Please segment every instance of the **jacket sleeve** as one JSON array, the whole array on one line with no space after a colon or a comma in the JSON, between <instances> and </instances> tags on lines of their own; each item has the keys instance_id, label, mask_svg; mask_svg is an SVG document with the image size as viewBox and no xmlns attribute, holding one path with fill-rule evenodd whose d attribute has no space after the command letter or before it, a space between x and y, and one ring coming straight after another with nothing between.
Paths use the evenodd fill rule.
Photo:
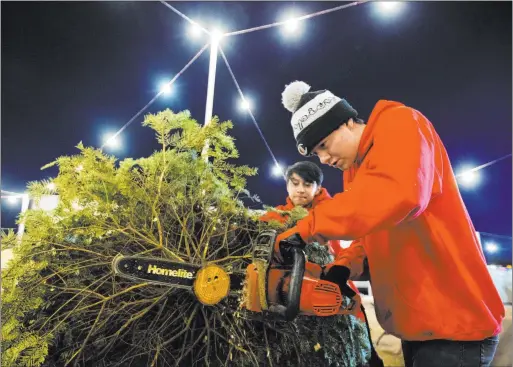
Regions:
<instances>
[{"instance_id":1,"label":"jacket sleeve","mask_svg":"<svg viewBox=\"0 0 513 367\"><path fill-rule=\"evenodd\" d=\"M330 240L328 243L329 252L336 258L338 255L343 249L340 244L340 241L338 240Z\"/></svg>"},{"instance_id":2,"label":"jacket sleeve","mask_svg":"<svg viewBox=\"0 0 513 367\"><path fill-rule=\"evenodd\" d=\"M329 271L332 266L347 266L350 270L350 279L358 278L363 273L364 267L364 261L366 257L366 254L362 245L359 240L354 240L348 248L342 248L337 254L334 261L330 264L325 267L325 272Z\"/></svg>"},{"instance_id":3,"label":"jacket sleeve","mask_svg":"<svg viewBox=\"0 0 513 367\"><path fill-rule=\"evenodd\" d=\"M320 235L326 239L335 239L352 240L360 238L374 231L392 227L406 220L416 218L425 210L433 195L441 190L441 180L435 180L435 137L428 121L419 112L407 107L399 107L385 112L378 118L383 119L374 129L373 146L363 162L365 168L358 172L348 190L334 196L332 200L327 200L316 206L307 217L300 221L296 228L305 241L309 241Z\"/></svg>"},{"instance_id":4,"label":"jacket sleeve","mask_svg":"<svg viewBox=\"0 0 513 367\"><path fill-rule=\"evenodd\" d=\"M277 212L269 211L261 216L258 220L265 222L270 222L272 219L281 223L285 223L287 219L286 217L281 215ZM279 206L275 208L278 210L285 210L287 209L283 206Z\"/></svg>"},{"instance_id":5,"label":"jacket sleeve","mask_svg":"<svg viewBox=\"0 0 513 367\"><path fill-rule=\"evenodd\" d=\"M259 220L263 222L270 222L271 220L275 220L281 223L285 222L284 221L284 219L282 216L275 212L268 212L260 217L259 216Z\"/></svg>"}]
</instances>

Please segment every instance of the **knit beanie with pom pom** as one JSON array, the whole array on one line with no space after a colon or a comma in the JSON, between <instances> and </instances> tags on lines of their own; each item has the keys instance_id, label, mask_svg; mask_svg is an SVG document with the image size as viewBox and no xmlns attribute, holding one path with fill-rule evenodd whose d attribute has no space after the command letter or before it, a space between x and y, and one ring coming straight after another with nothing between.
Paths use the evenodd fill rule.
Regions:
<instances>
[{"instance_id":1,"label":"knit beanie with pom pom","mask_svg":"<svg viewBox=\"0 0 513 367\"><path fill-rule=\"evenodd\" d=\"M311 156L313 148L341 125L346 122L351 118L356 118L358 114L347 101L336 96L329 91L325 90L310 92L310 86L302 81L296 81L286 86L282 94L282 102L286 109L293 113L291 120L294 135L299 153L305 156Z\"/></svg>"}]
</instances>

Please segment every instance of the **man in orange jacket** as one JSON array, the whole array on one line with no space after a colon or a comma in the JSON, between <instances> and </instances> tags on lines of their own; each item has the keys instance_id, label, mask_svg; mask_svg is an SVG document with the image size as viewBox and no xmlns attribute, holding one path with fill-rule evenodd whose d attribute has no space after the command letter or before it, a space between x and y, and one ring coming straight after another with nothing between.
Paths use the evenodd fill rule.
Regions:
<instances>
[{"instance_id":1,"label":"man in orange jacket","mask_svg":"<svg viewBox=\"0 0 513 367\"><path fill-rule=\"evenodd\" d=\"M367 122L363 122L349 103L326 90L310 92L310 86L303 82L294 82L286 87L282 95L284 106L293 113L291 123L299 152L304 156L317 155L321 162L344 171L344 191L318 205L293 228L281 234L276 240L275 253L281 259L279 241L297 233L307 242L337 239L354 240L350 247L340 253L333 264L325 270L327 279L341 283L361 274L365 255L368 260L377 318L384 330L401 339L406 366L422 367L441 366L489 366L494 356L505 313L503 304L490 275L474 228L459 192L446 149L431 123L421 112L397 102L381 100L376 104Z\"/></svg>"},{"instance_id":2,"label":"man in orange jacket","mask_svg":"<svg viewBox=\"0 0 513 367\"><path fill-rule=\"evenodd\" d=\"M298 206L311 210L326 200L332 199L326 188L322 187L323 177L322 171L315 163L308 161L300 161L288 167L285 174L287 194L286 204L277 206L276 209L283 211L289 211ZM358 318L365 323L369 334L369 340L371 347L371 355L369 363L370 367L384 366L373 346L367 319L362 307L357 314ZM284 224L289 217L276 212L270 211L260 217L260 220L267 222L274 220ZM343 249L339 240L329 240L326 243L331 254L336 258L340 257ZM347 280L347 284L355 293L359 294L358 288L351 280Z\"/></svg>"}]
</instances>

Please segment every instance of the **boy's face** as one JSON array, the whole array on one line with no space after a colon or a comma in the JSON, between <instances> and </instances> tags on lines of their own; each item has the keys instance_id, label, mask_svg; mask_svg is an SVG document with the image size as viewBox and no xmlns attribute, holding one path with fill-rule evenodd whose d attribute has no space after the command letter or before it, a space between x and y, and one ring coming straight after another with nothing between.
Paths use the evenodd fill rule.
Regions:
<instances>
[{"instance_id":1,"label":"boy's face","mask_svg":"<svg viewBox=\"0 0 513 367\"><path fill-rule=\"evenodd\" d=\"M313 153L318 156L321 163L326 164L344 171L350 168L355 161L361 136L362 130L357 124L350 120L347 124L343 124L324 139L314 148Z\"/></svg>"},{"instance_id":2,"label":"boy's face","mask_svg":"<svg viewBox=\"0 0 513 367\"><path fill-rule=\"evenodd\" d=\"M307 182L294 172L290 177L287 182L287 191L290 199L295 206L303 206L301 207L309 206L312 202L315 196L320 192L321 188L316 182L311 183Z\"/></svg>"}]
</instances>

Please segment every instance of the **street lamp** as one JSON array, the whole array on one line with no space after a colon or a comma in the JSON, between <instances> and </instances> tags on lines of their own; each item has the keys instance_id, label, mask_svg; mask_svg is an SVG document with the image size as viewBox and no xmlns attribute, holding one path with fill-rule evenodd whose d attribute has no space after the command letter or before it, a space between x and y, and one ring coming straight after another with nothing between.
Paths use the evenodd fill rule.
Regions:
<instances>
[{"instance_id":1,"label":"street lamp","mask_svg":"<svg viewBox=\"0 0 513 367\"><path fill-rule=\"evenodd\" d=\"M464 167L459 171L460 173L456 175L458 181L460 185L468 189L475 188L479 183L481 179L480 173L475 169L466 167Z\"/></svg>"},{"instance_id":2,"label":"street lamp","mask_svg":"<svg viewBox=\"0 0 513 367\"><path fill-rule=\"evenodd\" d=\"M203 31L202 30L200 26L196 24L190 24L188 30L188 35L193 39L199 39Z\"/></svg>"},{"instance_id":3,"label":"street lamp","mask_svg":"<svg viewBox=\"0 0 513 367\"><path fill-rule=\"evenodd\" d=\"M251 110L252 106L253 106L252 101L248 99L245 97L244 97L240 99L239 107L241 111L247 111Z\"/></svg>"},{"instance_id":4,"label":"street lamp","mask_svg":"<svg viewBox=\"0 0 513 367\"><path fill-rule=\"evenodd\" d=\"M295 37L300 35L302 30L301 23L300 25L299 15L293 12L288 12L283 18L284 25L283 23L282 27L282 31L285 36L290 37Z\"/></svg>"},{"instance_id":5,"label":"street lamp","mask_svg":"<svg viewBox=\"0 0 513 367\"><path fill-rule=\"evenodd\" d=\"M171 82L161 82L159 87L160 93L166 96L169 96L172 92L172 87L170 83Z\"/></svg>"},{"instance_id":6,"label":"street lamp","mask_svg":"<svg viewBox=\"0 0 513 367\"><path fill-rule=\"evenodd\" d=\"M18 197L16 196L8 196L7 201L9 204L13 205L17 203L18 201Z\"/></svg>"},{"instance_id":7,"label":"street lamp","mask_svg":"<svg viewBox=\"0 0 513 367\"><path fill-rule=\"evenodd\" d=\"M44 195L38 200L40 201L35 201L33 204L34 209L40 209L49 212L57 208L59 201L59 196L57 195Z\"/></svg>"},{"instance_id":8,"label":"street lamp","mask_svg":"<svg viewBox=\"0 0 513 367\"><path fill-rule=\"evenodd\" d=\"M382 1L378 2L373 3L379 16L383 18L390 18L400 13L405 5L404 2L398 1L397 2L393 1Z\"/></svg>"},{"instance_id":9,"label":"street lamp","mask_svg":"<svg viewBox=\"0 0 513 367\"><path fill-rule=\"evenodd\" d=\"M224 36L224 32L219 29L214 29L210 34L212 42L213 40L218 46Z\"/></svg>"},{"instance_id":10,"label":"street lamp","mask_svg":"<svg viewBox=\"0 0 513 367\"><path fill-rule=\"evenodd\" d=\"M271 172L273 177L283 177L284 175L284 173L282 165L279 163L275 163L272 168Z\"/></svg>"},{"instance_id":11,"label":"street lamp","mask_svg":"<svg viewBox=\"0 0 513 367\"><path fill-rule=\"evenodd\" d=\"M104 135L104 145L113 149L117 149L120 148L121 143L120 142L119 137L114 134L109 133Z\"/></svg>"},{"instance_id":12,"label":"street lamp","mask_svg":"<svg viewBox=\"0 0 513 367\"><path fill-rule=\"evenodd\" d=\"M218 29L210 32L211 43L210 41L210 54L209 69L207 91L204 126L208 125L212 119L213 107L213 103L215 84L216 69L217 63L217 59L219 44L224 34ZM208 141L206 141L202 153L206 160L208 160L207 152L208 150Z\"/></svg>"},{"instance_id":13,"label":"street lamp","mask_svg":"<svg viewBox=\"0 0 513 367\"><path fill-rule=\"evenodd\" d=\"M499 249L498 245L492 242L490 242L485 244L485 250L489 253L496 253Z\"/></svg>"},{"instance_id":14,"label":"street lamp","mask_svg":"<svg viewBox=\"0 0 513 367\"><path fill-rule=\"evenodd\" d=\"M288 33L292 33L299 29L299 22L298 20L293 18L294 19L287 20L284 26L284 27Z\"/></svg>"}]
</instances>

